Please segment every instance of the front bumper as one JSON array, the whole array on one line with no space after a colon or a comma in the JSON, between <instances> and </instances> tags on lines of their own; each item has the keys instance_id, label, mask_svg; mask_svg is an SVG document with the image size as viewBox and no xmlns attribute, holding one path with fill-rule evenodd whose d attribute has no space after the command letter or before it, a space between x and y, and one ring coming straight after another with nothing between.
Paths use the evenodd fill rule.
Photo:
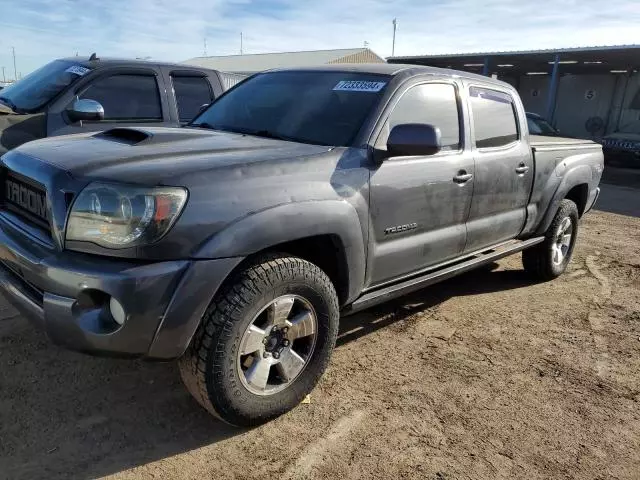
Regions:
<instances>
[{"instance_id":1,"label":"front bumper","mask_svg":"<svg viewBox=\"0 0 640 480\"><path fill-rule=\"evenodd\" d=\"M158 359L176 358L184 352L207 306L224 279L241 260L234 258L214 260L184 260L149 263L140 263L65 251L54 251L9 223L0 220L0 288L7 300L35 324L46 331L47 336L55 343L73 349L90 353L123 356L145 356ZM123 326L115 323L109 312L109 297L117 298L127 315Z\"/></svg>"},{"instance_id":2,"label":"front bumper","mask_svg":"<svg viewBox=\"0 0 640 480\"><path fill-rule=\"evenodd\" d=\"M604 158L607 163L616 163L620 164L624 166L636 167L640 167L640 150L631 150L619 149L607 147L603 147L603 154Z\"/></svg>"}]
</instances>

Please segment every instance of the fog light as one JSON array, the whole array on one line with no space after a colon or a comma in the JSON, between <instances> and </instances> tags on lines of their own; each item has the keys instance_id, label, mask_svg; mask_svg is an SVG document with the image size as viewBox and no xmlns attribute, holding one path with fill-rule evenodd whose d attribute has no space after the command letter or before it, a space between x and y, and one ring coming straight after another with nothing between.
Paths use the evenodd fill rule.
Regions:
<instances>
[{"instance_id":1,"label":"fog light","mask_svg":"<svg viewBox=\"0 0 640 480\"><path fill-rule=\"evenodd\" d=\"M110 312L115 322L121 325L125 322L126 316L125 310L119 302L113 297L111 297L109 303Z\"/></svg>"}]
</instances>

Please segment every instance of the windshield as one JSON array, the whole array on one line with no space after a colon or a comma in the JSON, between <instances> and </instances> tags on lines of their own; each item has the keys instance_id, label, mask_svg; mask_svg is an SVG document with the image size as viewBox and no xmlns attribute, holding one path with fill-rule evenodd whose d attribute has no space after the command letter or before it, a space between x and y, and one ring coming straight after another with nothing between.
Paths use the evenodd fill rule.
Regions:
<instances>
[{"instance_id":1,"label":"windshield","mask_svg":"<svg viewBox=\"0 0 640 480\"><path fill-rule=\"evenodd\" d=\"M89 71L91 70L72 61L56 60L47 64L16 82L0 91L0 101L9 106L17 112L31 112L42 107L63 90Z\"/></svg>"},{"instance_id":2,"label":"windshield","mask_svg":"<svg viewBox=\"0 0 640 480\"><path fill-rule=\"evenodd\" d=\"M275 72L259 74L242 83L215 102L191 123L195 126L308 143L332 146L349 146L366 118L378 102L389 80L388 76L348 72Z\"/></svg>"},{"instance_id":3,"label":"windshield","mask_svg":"<svg viewBox=\"0 0 640 480\"><path fill-rule=\"evenodd\" d=\"M539 135L557 135L558 131L545 120L540 118L527 117L528 126L530 134Z\"/></svg>"}]
</instances>

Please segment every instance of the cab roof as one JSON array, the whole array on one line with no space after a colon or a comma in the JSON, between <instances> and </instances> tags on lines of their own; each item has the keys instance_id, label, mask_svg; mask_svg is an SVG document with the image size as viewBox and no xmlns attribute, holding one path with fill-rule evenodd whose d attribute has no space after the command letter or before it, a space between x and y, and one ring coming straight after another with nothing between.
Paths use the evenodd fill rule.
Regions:
<instances>
[{"instance_id":1,"label":"cab roof","mask_svg":"<svg viewBox=\"0 0 640 480\"><path fill-rule=\"evenodd\" d=\"M189 70L210 71L213 69L178 63L172 63L159 61L136 59L131 59L111 57L98 57L94 59L84 56L64 57L60 60L71 62L75 62L76 64L90 68L97 68L103 66L108 66L112 67L116 66L138 66L142 67L147 66L164 66L174 68L178 68L182 70Z\"/></svg>"},{"instance_id":2,"label":"cab roof","mask_svg":"<svg viewBox=\"0 0 640 480\"><path fill-rule=\"evenodd\" d=\"M360 64L332 64L313 66L283 68L279 68L268 70L269 72L290 71L311 71L363 73L394 76L404 74L409 76L422 74L435 75L442 77L462 78L500 85L509 85L504 82L485 76L472 73L449 69L425 66L420 66L408 64L394 64L382 63Z\"/></svg>"}]
</instances>

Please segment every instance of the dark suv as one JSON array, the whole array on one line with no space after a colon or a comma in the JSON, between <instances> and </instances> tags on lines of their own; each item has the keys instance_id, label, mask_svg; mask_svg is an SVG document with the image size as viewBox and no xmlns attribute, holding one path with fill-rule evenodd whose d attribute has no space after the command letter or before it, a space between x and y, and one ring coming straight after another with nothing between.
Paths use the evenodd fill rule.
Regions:
<instances>
[{"instance_id":1,"label":"dark suv","mask_svg":"<svg viewBox=\"0 0 640 480\"><path fill-rule=\"evenodd\" d=\"M187 123L199 112L203 104L207 104L245 77L192 66L133 60L99 59L94 54L89 59L78 57L54 60L15 83L0 90L0 154L29 141L46 137L103 130L120 126L176 126Z\"/></svg>"}]
</instances>

